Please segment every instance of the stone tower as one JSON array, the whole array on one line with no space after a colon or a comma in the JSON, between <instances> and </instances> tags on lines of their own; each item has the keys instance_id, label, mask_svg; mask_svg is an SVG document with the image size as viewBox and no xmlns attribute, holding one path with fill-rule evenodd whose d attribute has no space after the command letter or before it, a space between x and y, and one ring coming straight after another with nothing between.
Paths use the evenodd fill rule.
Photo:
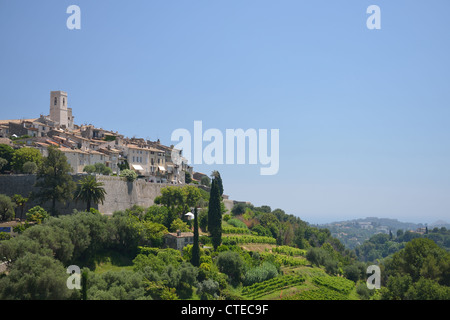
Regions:
<instances>
[{"instance_id":1,"label":"stone tower","mask_svg":"<svg viewBox=\"0 0 450 320\"><path fill-rule=\"evenodd\" d=\"M73 120L72 109L67 107L68 104L67 93L63 91L50 91L50 119L58 123L61 128L66 128L73 131Z\"/></svg>"}]
</instances>

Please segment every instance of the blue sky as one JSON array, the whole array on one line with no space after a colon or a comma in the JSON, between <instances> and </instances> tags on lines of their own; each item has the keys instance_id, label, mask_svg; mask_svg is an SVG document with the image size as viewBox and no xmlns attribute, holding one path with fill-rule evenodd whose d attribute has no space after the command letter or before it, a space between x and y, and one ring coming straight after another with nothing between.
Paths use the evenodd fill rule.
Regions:
<instances>
[{"instance_id":1,"label":"blue sky","mask_svg":"<svg viewBox=\"0 0 450 320\"><path fill-rule=\"evenodd\" d=\"M237 165L195 166L198 171L209 173L217 168L222 174L226 193L233 199L250 201L256 205L266 204L296 215L312 224L368 216L388 217L406 221L431 223L438 219L450 220L450 104L450 37L450 4L447 0L419 1L348 0L344 1L238 0L216 1L197 0L147 1L20 1L0 0L0 119L32 118L49 112L49 91L66 90L77 124L91 123L130 136L143 137L169 144L172 131L180 127L193 131L194 120L201 120L205 129L280 129L280 170L275 176L259 176L260 165ZM81 30L68 30L66 8L73 3L81 8ZM366 8L374 3L381 8L381 30L368 30Z\"/></svg>"}]
</instances>

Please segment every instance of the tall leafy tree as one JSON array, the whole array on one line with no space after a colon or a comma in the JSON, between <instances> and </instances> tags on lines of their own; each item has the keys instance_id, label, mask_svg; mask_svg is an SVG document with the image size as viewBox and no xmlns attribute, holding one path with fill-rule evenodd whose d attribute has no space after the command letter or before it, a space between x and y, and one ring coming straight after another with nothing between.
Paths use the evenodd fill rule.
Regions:
<instances>
[{"instance_id":1,"label":"tall leafy tree","mask_svg":"<svg viewBox=\"0 0 450 320\"><path fill-rule=\"evenodd\" d=\"M212 239L212 243L215 249L219 246L221 242L222 228L222 218L220 194L219 187L216 179L213 179L210 192L210 197L208 209L208 231L210 232Z\"/></svg>"},{"instance_id":2,"label":"tall leafy tree","mask_svg":"<svg viewBox=\"0 0 450 320\"><path fill-rule=\"evenodd\" d=\"M12 166L11 164L14 153L14 149L10 146L6 144L0 144L0 158L2 158L6 160L8 162L4 163L4 164L0 170L1 173L11 170Z\"/></svg>"},{"instance_id":3,"label":"tall leafy tree","mask_svg":"<svg viewBox=\"0 0 450 320\"><path fill-rule=\"evenodd\" d=\"M194 235L192 253L191 263L195 266L198 267L200 264L200 254L199 239L198 220L198 216L197 207L195 207L194 210Z\"/></svg>"},{"instance_id":4,"label":"tall leafy tree","mask_svg":"<svg viewBox=\"0 0 450 320\"><path fill-rule=\"evenodd\" d=\"M106 192L103 187L104 183L96 181L95 176L87 176L79 181L75 199L85 201L87 206L87 211L90 211L91 207L91 204L97 204L101 202L103 204L105 198Z\"/></svg>"},{"instance_id":5,"label":"tall leafy tree","mask_svg":"<svg viewBox=\"0 0 450 320\"><path fill-rule=\"evenodd\" d=\"M59 150L55 147L52 146L48 148L48 155L43 161L39 167L37 175L37 180L34 186L40 189L34 196L42 202L51 201L51 215L57 215L56 206L56 202L64 202L73 199L73 194L76 188L76 184L69 173L71 172L71 168L64 153Z\"/></svg>"},{"instance_id":6,"label":"tall leafy tree","mask_svg":"<svg viewBox=\"0 0 450 320\"><path fill-rule=\"evenodd\" d=\"M2 194L0 194L0 221L7 221L12 220L15 216L15 212L14 210L16 206L14 202L11 199L11 198L6 195Z\"/></svg>"},{"instance_id":7,"label":"tall leafy tree","mask_svg":"<svg viewBox=\"0 0 450 320\"><path fill-rule=\"evenodd\" d=\"M29 199L30 198L26 198L19 194L14 194L12 198L11 198L15 203L20 210L21 211L20 218L23 219L24 217L24 210L25 206Z\"/></svg>"},{"instance_id":8,"label":"tall leafy tree","mask_svg":"<svg viewBox=\"0 0 450 320\"><path fill-rule=\"evenodd\" d=\"M39 150L32 148L28 147L24 147L15 151L13 156L12 159L12 165L14 169L14 171L18 172L22 172L24 164L28 162L33 162L37 164L35 165L39 165L42 161L42 156Z\"/></svg>"}]
</instances>

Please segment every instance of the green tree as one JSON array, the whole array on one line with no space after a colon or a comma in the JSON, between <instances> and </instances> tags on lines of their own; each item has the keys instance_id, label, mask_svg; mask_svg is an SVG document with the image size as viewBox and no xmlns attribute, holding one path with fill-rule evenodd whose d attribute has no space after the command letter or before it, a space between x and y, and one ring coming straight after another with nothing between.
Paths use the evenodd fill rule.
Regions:
<instances>
[{"instance_id":1,"label":"green tree","mask_svg":"<svg viewBox=\"0 0 450 320\"><path fill-rule=\"evenodd\" d=\"M66 270L61 262L56 260L52 257L46 256L34 253L26 253L23 257L19 258L10 268L7 276L0 278L0 299L7 299L34 300L53 300L68 299L73 293L66 287L67 275Z\"/></svg>"},{"instance_id":2,"label":"green tree","mask_svg":"<svg viewBox=\"0 0 450 320\"><path fill-rule=\"evenodd\" d=\"M71 168L64 153L59 150L55 147L48 147L48 156L43 161L39 167L35 187L40 188L34 196L42 202L51 201L51 215L57 215L56 206L56 202L64 202L73 199L73 194L76 188L76 184L69 173L71 172Z\"/></svg>"},{"instance_id":3,"label":"green tree","mask_svg":"<svg viewBox=\"0 0 450 320\"><path fill-rule=\"evenodd\" d=\"M112 174L112 169L106 166L105 164L101 163L95 163L94 165L95 169L95 173L101 174L104 175L108 175Z\"/></svg>"},{"instance_id":4,"label":"green tree","mask_svg":"<svg viewBox=\"0 0 450 320\"><path fill-rule=\"evenodd\" d=\"M81 200L85 202L87 206L87 211L90 211L91 204L103 203L105 199L106 193L105 189L103 187L104 183L96 181L95 176L87 176L83 178L78 182L78 187L75 198L77 200Z\"/></svg>"},{"instance_id":5,"label":"green tree","mask_svg":"<svg viewBox=\"0 0 450 320\"><path fill-rule=\"evenodd\" d=\"M7 162L0 170L1 173L3 173L12 169L12 161L14 153L14 149L10 146L5 144L0 144L0 158L2 158L6 160Z\"/></svg>"},{"instance_id":6,"label":"green tree","mask_svg":"<svg viewBox=\"0 0 450 320\"><path fill-rule=\"evenodd\" d=\"M211 179L207 176L203 176L200 181L200 183L201 185L209 187L211 183Z\"/></svg>"},{"instance_id":7,"label":"green tree","mask_svg":"<svg viewBox=\"0 0 450 320\"><path fill-rule=\"evenodd\" d=\"M194 186L183 186L182 189L185 204L186 208L184 209L188 210L193 207L196 207L198 202L201 198L201 194L198 188Z\"/></svg>"},{"instance_id":8,"label":"green tree","mask_svg":"<svg viewBox=\"0 0 450 320\"><path fill-rule=\"evenodd\" d=\"M84 165L83 172L85 172L89 174L95 173L96 168L95 167L94 165L86 165L85 167Z\"/></svg>"},{"instance_id":9,"label":"green tree","mask_svg":"<svg viewBox=\"0 0 450 320\"><path fill-rule=\"evenodd\" d=\"M0 172L2 172L2 169L8 165L8 160L5 159L0 157Z\"/></svg>"},{"instance_id":10,"label":"green tree","mask_svg":"<svg viewBox=\"0 0 450 320\"><path fill-rule=\"evenodd\" d=\"M185 182L186 184L190 184L192 182L192 178L190 173L186 171L185 174Z\"/></svg>"},{"instance_id":11,"label":"green tree","mask_svg":"<svg viewBox=\"0 0 450 320\"><path fill-rule=\"evenodd\" d=\"M208 224L208 210L206 209L201 209L198 215L199 222L199 226L200 228L203 232L207 232Z\"/></svg>"},{"instance_id":12,"label":"green tree","mask_svg":"<svg viewBox=\"0 0 450 320\"><path fill-rule=\"evenodd\" d=\"M36 173L38 166L35 162L34 162L29 161L24 163L22 168L22 172L26 174L32 174Z\"/></svg>"},{"instance_id":13,"label":"green tree","mask_svg":"<svg viewBox=\"0 0 450 320\"><path fill-rule=\"evenodd\" d=\"M208 230L211 235L212 239L212 243L215 250L219 246L221 242L222 230L222 220L221 203L218 184L216 180L217 179L213 179L211 188L210 193L210 198L208 208Z\"/></svg>"},{"instance_id":14,"label":"green tree","mask_svg":"<svg viewBox=\"0 0 450 320\"><path fill-rule=\"evenodd\" d=\"M229 276L232 281L236 283L239 282L241 277L244 270L244 262L238 252L232 251L226 251L224 252L220 252L217 257L217 265L220 272L224 273Z\"/></svg>"},{"instance_id":15,"label":"green tree","mask_svg":"<svg viewBox=\"0 0 450 320\"><path fill-rule=\"evenodd\" d=\"M197 207L195 207L194 210L194 235L192 253L191 263L195 266L198 267L200 266L200 252L199 239L198 220L198 216Z\"/></svg>"},{"instance_id":16,"label":"green tree","mask_svg":"<svg viewBox=\"0 0 450 320\"><path fill-rule=\"evenodd\" d=\"M126 159L124 160L123 161L123 162L118 163L118 167L120 171L128 169L130 169L128 161Z\"/></svg>"},{"instance_id":17,"label":"green tree","mask_svg":"<svg viewBox=\"0 0 450 320\"><path fill-rule=\"evenodd\" d=\"M23 167L25 163L29 162L33 162L37 165L39 165L42 161L42 156L39 150L34 148L26 147L25 147L15 151L12 158L12 163L13 169L17 172L23 172Z\"/></svg>"},{"instance_id":18,"label":"green tree","mask_svg":"<svg viewBox=\"0 0 450 320\"><path fill-rule=\"evenodd\" d=\"M9 221L15 218L15 212L14 210L16 206L14 202L11 199L11 198L4 194L0 194L0 221Z\"/></svg>"},{"instance_id":19,"label":"green tree","mask_svg":"<svg viewBox=\"0 0 450 320\"><path fill-rule=\"evenodd\" d=\"M219 190L219 194L221 198L224 192L222 179L219 172L220 171L214 170L211 175L212 175L213 179L215 179L217 182Z\"/></svg>"},{"instance_id":20,"label":"green tree","mask_svg":"<svg viewBox=\"0 0 450 320\"><path fill-rule=\"evenodd\" d=\"M186 222L183 221L179 218L177 218L173 220L169 229L172 232L180 231L182 232L186 232L190 231L190 229Z\"/></svg>"},{"instance_id":21,"label":"green tree","mask_svg":"<svg viewBox=\"0 0 450 320\"><path fill-rule=\"evenodd\" d=\"M151 221L144 221L142 222L144 229L145 237L147 241L149 241L151 246L156 247L160 247L163 245L164 241L164 235L168 233L168 232L167 228L163 225L159 223Z\"/></svg>"},{"instance_id":22,"label":"green tree","mask_svg":"<svg viewBox=\"0 0 450 320\"><path fill-rule=\"evenodd\" d=\"M155 198L154 203L159 204L164 206L168 209L168 213L165 220L164 225L169 229L171 229L172 222L179 217L185 208L185 203L186 195L180 187L175 187L170 186L161 188L161 195Z\"/></svg>"},{"instance_id":23,"label":"green tree","mask_svg":"<svg viewBox=\"0 0 450 320\"><path fill-rule=\"evenodd\" d=\"M25 205L29 200L29 198L26 198L19 194L14 194L12 198L11 198L19 209L21 210L20 219L23 219Z\"/></svg>"},{"instance_id":24,"label":"green tree","mask_svg":"<svg viewBox=\"0 0 450 320\"><path fill-rule=\"evenodd\" d=\"M417 238L407 243L403 249L395 253L392 258L392 261L389 265L389 271L392 273L403 274L407 274L411 276L413 282L418 281L420 277L425 277L431 280L445 281L445 277L443 273L450 254L436 244L433 240L424 238Z\"/></svg>"},{"instance_id":25,"label":"green tree","mask_svg":"<svg viewBox=\"0 0 450 320\"><path fill-rule=\"evenodd\" d=\"M120 172L120 177L125 177L127 181L132 182L136 180L138 176L136 172L130 169L125 169Z\"/></svg>"},{"instance_id":26,"label":"green tree","mask_svg":"<svg viewBox=\"0 0 450 320\"><path fill-rule=\"evenodd\" d=\"M35 222L38 224L40 224L45 220L49 218L49 215L45 209L44 209L40 206L35 206L32 208L26 213L27 221L31 222Z\"/></svg>"}]
</instances>

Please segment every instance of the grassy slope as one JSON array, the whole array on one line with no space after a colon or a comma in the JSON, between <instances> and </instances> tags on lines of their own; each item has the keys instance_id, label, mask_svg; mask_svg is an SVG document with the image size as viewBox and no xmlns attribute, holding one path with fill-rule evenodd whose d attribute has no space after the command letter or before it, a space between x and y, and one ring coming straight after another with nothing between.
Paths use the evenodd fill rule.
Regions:
<instances>
[{"instance_id":1,"label":"grassy slope","mask_svg":"<svg viewBox=\"0 0 450 320\"><path fill-rule=\"evenodd\" d=\"M305 279L304 283L286 288L281 289L263 296L259 297L258 300L276 300L308 290L320 289L320 286L313 282L313 278L317 276L321 276L330 277L322 268L314 267L310 265L306 266L298 266L294 267L286 266L282 266L281 271L285 274L297 274L302 275ZM262 252L270 251L275 245L264 245L248 244L244 244L240 246L247 250L252 250ZM347 295L348 299L354 300L358 300L359 298L356 292L356 285L351 292ZM304 259L304 257L295 257L299 259Z\"/></svg>"}]
</instances>

